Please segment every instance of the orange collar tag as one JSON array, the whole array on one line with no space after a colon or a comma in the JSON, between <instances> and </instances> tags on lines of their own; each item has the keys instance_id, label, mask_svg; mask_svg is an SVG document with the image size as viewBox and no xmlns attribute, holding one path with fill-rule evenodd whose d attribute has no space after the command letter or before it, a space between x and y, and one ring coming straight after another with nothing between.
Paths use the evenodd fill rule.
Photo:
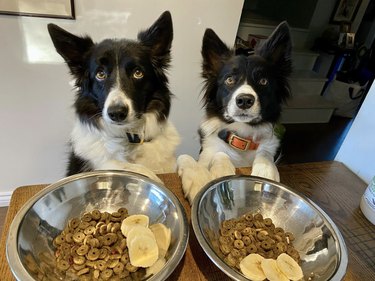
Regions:
<instances>
[{"instance_id":1,"label":"orange collar tag","mask_svg":"<svg viewBox=\"0 0 375 281\"><path fill-rule=\"evenodd\" d=\"M232 133L230 133L228 137L228 144L235 148L243 151L248 150L255 150L258 148L259 144L254 142L252 139L247 139L239 137Z\"/></svg>"},{"instance_id":2,"label":"orange collar tag","mask_svg":"<svg viewBox=\"0 0 375 281\"><path fill-rule=\"evenodd\" d=\"M243 138L238 136L234 133L233 132L226 129L222 129L222 130L218 132L218 137L235 149L243 151L251 150L255 150L259 147L259 143L254 142L251 138Z\"/></svg>"}]
</instances>

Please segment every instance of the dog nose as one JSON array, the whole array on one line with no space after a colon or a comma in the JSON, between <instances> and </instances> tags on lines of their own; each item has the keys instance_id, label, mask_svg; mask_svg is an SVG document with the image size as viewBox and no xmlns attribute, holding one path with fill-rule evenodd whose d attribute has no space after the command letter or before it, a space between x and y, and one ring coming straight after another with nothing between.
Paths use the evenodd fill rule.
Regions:
<instances>
[{"instance_id":1,"label":"dog nose","mask_svg":"<svg viewBox=\"0 0 375 281\"><path fill-rule=\"evenodd\" d=\"M236 97L236 102L237 106L241 109L247 109L251 107L254 103L255 101L255 97L253 95L249 94L241 94Z\"/></svg>"},{"instance_id":2,"label":"dog nose","mask_svg":"<svg viewBox=\"0 0 375 281\"><path fill-rule=\"evenodd\" d=\"M122 104L120 105L113 105L108 108L107 112L110 119L116 122L120 122L125 120L127 116L128 112L128 107Z\"/></svg>"}]
</instances>

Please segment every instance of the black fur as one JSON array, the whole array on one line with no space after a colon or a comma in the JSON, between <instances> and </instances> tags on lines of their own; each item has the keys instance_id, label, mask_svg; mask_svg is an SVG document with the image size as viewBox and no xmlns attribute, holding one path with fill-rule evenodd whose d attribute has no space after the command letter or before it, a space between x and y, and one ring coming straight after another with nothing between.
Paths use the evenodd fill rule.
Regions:
<instances>
[{"instance_id":1,"label":"black fur","mask_svg":"<svg viewBox=\"0 0 375 281\"><path fill-rule=\"evenodd\" d=\"M170 12L165 11L151 27L138 34L138 40L118 39L107 39L99 43L94 43L90 37L86 36L80 37L72 34L53 24L48 24L48 30L56 50L65 60L72 75L76 80L75 85L78 91L74 105L76 113L82 122L86 123L99 128L99 121L102 117L103 107L110 89L114 85L117 66L119 66L119 72L122 90L133 102L135 111L139 119L145 113L156 112L160 122L165 121L169 115L172 95L169 90L167 77L165 73L170 63L170 52L173 36L173 26ZM84 159L79 158L72 152L70 158L67 175L73 174L92 169ZM144 74L144 79L136 80L132 76L139 68ZM106 73L107 77L103 82L94 78L99 71ZM128 114L124 110L124 115Z\"/></svg>"},{"instance_id":2,"label":"black fur","mask_svg":"<svg viewBox=\"0 0 375 281\"><path fill-rule=\"evenodd\" d=\"M253 122L250 122L251 126L266 122L276 123L279 118L281 113L281 105L290 95L290 88L288 82L288 78L292 71L291 54L292 45L289 28L285 21L279 25L268 39L260 46L255 51L254 55L247 57L243 55L235 55L234 51L225 45L212 29L207 29L204 35L202 47L202 53L203 59L202 68L203 70L202 75L205 80L203 102L206 110L207 118L213 117L217 117L225 122L229 123L233 121L225 118L223 113L226 105L234 91L247 80L248 84L257 92L261 106L261 118ZM225 85L224 81L230 75L235 78L235 84L230 86ZM266 86L260 85L259 80L266 77L269 83Z\"/></svg>"}]
</instances>

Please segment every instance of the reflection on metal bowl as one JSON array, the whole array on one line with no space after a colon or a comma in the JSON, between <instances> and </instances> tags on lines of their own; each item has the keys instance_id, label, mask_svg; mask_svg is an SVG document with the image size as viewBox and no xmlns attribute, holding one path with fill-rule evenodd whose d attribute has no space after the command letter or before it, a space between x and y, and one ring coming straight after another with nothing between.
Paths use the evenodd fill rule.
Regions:
<instances>
[{"instance_id":1,"label":"reflection on metal bowl","mask_svg":"<svg viewBox=\"0 0 375 281\"><path fill-rule=\"evenodd\" d=\"M226 274L234 280L248 280L241 272L230 267L221 259L217 244L220 226L223 221L233 218L237 218L248 212L257 213L272 219L275 225L293 233L295 237L294 246L299 252L301 259L301 265L306 279L313 276L312 280L316 281L331 280L340 280L344 277L348 262L348 257L346 245L338 228L325 212L310 200L287 187L279 183L256 177L246 176L228 176L209 183L197 194L192 207L192 223L194 231L201 246L210 259Z\"/></svg>"},{"instance_id":2,"label":"reflection on metal bowl","mask_svg":"<svg viewBox=\"0 0 375 281\"><path fill-rule=\"evenodd\" d=\"M13 274L19 281L34 280L46 280L42 278L48 275L48 280L62 280L63 276L55 268L53 239L64 229L70 219L79 217L86 212L96 209L113 213L120 208L127 208L129 214L144 214L150 217L150 223L162 223L172 230L171 244L166 257L167 261L162 270L147 280L165 280L174 270L184 255L187 246L189 232L187 219L184 209L175 195L165 187L143 176L133 173L117 171L96 171L75 175L61 180L47 187L38 193L27 202L14 218L9 231L6 251L9 264Z\"/></svg>"}]
</instances>

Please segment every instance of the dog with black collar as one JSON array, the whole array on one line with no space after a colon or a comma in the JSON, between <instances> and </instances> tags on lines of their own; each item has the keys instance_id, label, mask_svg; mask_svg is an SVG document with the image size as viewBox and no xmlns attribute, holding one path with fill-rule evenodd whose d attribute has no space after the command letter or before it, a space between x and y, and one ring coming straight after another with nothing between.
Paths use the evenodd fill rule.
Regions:
<instances>
[{"instance_id":1,"label":"dog with black collar","mask_svg":"<svg viewBox=\"0 0 375 281\"><path fill-rule=\"evenodd\" d=\"M291 57L292 44L288 24L284 21L274 31L265 42L256 48L254 54L249 56L238 55L224 43L212 29L207 29L203 38L202 50L203 62L202 66L203 70L202 75L205 80L203 100L205 111L205 118L201 124L199 131L201 143L201 150L198 161L187 155L180 155L177 161L178 172L182 180L182 184L185 195L191 203L197 193L208 181L223 176L235 174L235 167L252 166L252 175L280 181L279 172L273 160L281 142L274 132L274 127L280 117L282 104L291 95L288 80L292 70Z\"/></svg>"},{"instance_id":2,"label":"dog with black collar","mask_svg":"<svg viewBox=\"0 0 375 281\"><path fill-rule=\"evenodd\" d=\"M168 79L165 72L170 62L170 52L173 36L173 30L171 14L167 11L162 14L148 29L139 32L137 40L123 39L107 39L95 44L90 37L74 35L53 24L48 24L48 30L57 51L65 60L75 80L75 85L77 93L74 105L76 114L76 118L71 135L71 151L66 175L70 175L82 172L101 169L123 169L143 174L155 180L160 181L156 174L176 171L175 149L181 140L175 127L168 121L172 95L168 87Z\"/></svg>"}]
</instances>

